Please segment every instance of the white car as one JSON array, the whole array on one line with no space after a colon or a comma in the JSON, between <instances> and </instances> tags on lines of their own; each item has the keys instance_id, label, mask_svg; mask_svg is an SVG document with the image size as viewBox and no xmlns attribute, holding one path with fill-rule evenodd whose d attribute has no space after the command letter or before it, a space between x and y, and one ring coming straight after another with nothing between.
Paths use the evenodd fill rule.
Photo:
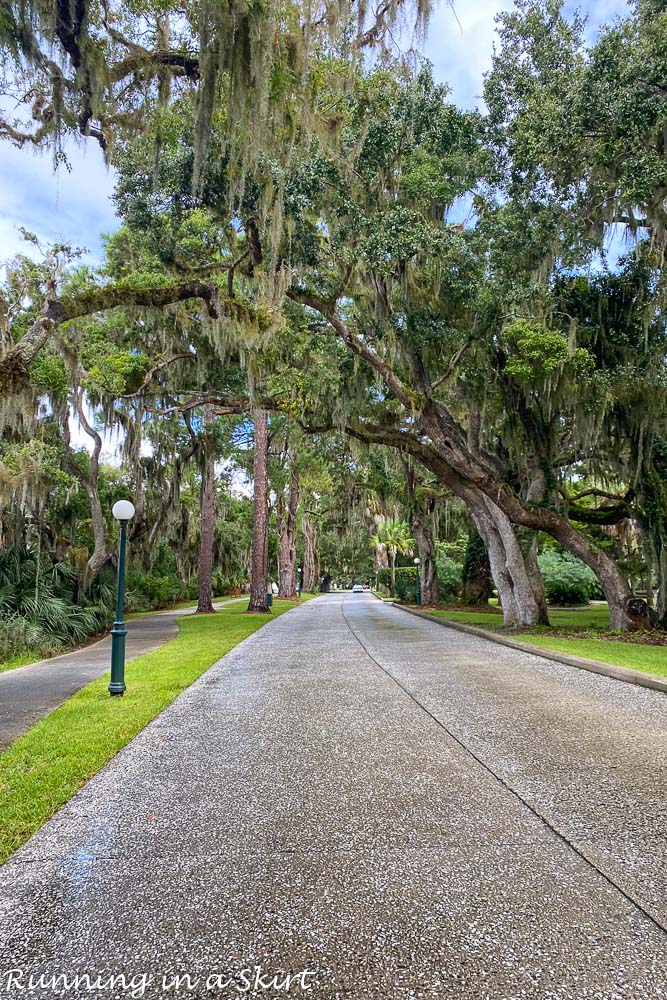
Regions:
<instances>
[{"instance_id":1,"label":"white car","mask_svg":"<svg viewBox=\"0 0 667 1000\"><path fill-rule=\"evenodd\" d=\"M360 584L354 584L352 588L352 592L355 593L363 592L363 586Z\"/></svg>"}]
</instances>

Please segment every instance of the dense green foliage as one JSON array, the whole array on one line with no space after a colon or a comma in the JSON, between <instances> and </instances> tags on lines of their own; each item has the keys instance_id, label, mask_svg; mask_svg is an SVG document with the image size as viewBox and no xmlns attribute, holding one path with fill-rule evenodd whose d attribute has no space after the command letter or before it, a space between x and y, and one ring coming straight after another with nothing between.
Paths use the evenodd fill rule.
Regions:
<instances>
[{"instance_id":1,"label":"dense green foliage","mask_svg":"<svg viewBox=\"0 0 667 1000\"><path fill-rule=\"evenodd\" d=\"M114 562L113 500L129 493L138 507L130 533L129 600L134 609L192 596L203 575L217 594L247 585L257 516L249 497L257 411L268 428L268 535L253 551L268 551L269 571L292 594L300 571L308 589L372 577L408 594L404 562L417 557L424 600L488 601L491 576L508 625L546 624L547 601L581 601L605 593L614 629L635 629L667 620L667 347L663 263L667 240L665 161L667 14L647 0L587 43L581 18L567 17L560 0L520 0L499 19L497 51L485 84L486 111L461 111L424 61L410 67L392 51L390 28L404 6L397 1L371 11L346 2L334 9L271 2L250 8L203 3L197 15L171 5L113 3L114 31L103 6L88 0L81 22L66 24L50 4L12 4L0 27L6 77L17 96L38 93L30 125L0 124L3 136L18 145L52 143L77 130L101 143L117 170L115 201L120 221L98 270L82 267L77 247L43 248L26 232L32 253L9 262L3 286L1 392L0 480L3 547L39 543L50 560L75 567L78 604L91 609ZM119 440L118 468L102 461L105 441ZM380 44L383 58L368 67L362 52ZM44 62L42 42L52 44L60 69ZM73 424L90 441L87 450L72 446ZM635 591L646 594L649 607L629 612ZM471 544L455 554L442 548L463 537ZM428 17L428 4L416 4L416 21Z\"/></svg>"},{"instance_id":2,"label":"dense green foliage","mask_svg":"<svg viewBox=\"0 0 667 1000\"><path fill-rule=\"evenodd\" d=\"M440 546L436 563L438 580L440 587L440 595L442 600L447 603L454 602L460 598L462 578L462 564L456 561L446 554Z\"/></svg>"},{"instance_id":3,"label":"dense green foliage","mask_svg":"<svg viewBox=\"0 0 667 1000\"><path fill-rule=\"evenodd\" d=\"M596 581L594 575L583 563L565 554L560 554L548 549L539 556L538 561L544 582L546 595L549 602L556 605L582 605L588 603L596 588Z\"/></svg>"},{"instance_id":4,"label":"dense green foliage","mask_svg":"<svg viewBox=\"0 0 667 1000\"><path fill-rule=\"evenodd\" d=\"M0 549L0 663L28 651L45 657L81 643L89 637L98 634L109 624L109 609L105 600L83 607L77 601L77 577L75 569L67 562L55 562L47 555L42 557L39 552L27 547Z\"/></svg>"}]
</instances>

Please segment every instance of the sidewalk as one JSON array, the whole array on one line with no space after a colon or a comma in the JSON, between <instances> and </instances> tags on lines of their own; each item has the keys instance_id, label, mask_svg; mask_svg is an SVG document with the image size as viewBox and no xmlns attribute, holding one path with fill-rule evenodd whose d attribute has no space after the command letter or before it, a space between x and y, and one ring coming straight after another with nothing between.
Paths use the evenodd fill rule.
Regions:
<instances>
[{"instance_id":1,"label":"sidewalk","mask_svg":"<svg viewBox=\"0 0 667 1000\"><path fill-rule=\"evenodd\" d=\"M77 650L0 673L0 752L43 717L52 711L85 685L110 670L111 639L110 635L97 642ZM195 609L182 609L175 611L167 611L127 621L126 663L159 647L177 634L178 628L175 619L193 613ZM248 598L234 598L214 604L215 608Z\"/></svg>"}]
</instances>

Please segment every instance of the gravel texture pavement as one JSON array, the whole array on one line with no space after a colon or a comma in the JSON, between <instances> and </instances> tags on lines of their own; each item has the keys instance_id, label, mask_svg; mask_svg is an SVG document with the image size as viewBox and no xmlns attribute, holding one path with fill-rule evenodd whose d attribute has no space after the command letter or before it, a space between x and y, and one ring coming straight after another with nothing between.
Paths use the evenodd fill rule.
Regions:
<instances>
[{"instance_id":1,"label":"gravel texture pavement","mask_svg":"<svg viewBox=\"0 0 667 1000\"><path fill-rule=\"evenodd\" d=\"M30 992L29 975L91 976L68 986L64 996L218 997L409 998L434 997L478 1000L659 1000L667 997L667 943L665 901L665 766L667 702L665 696L455 633L382 604L366 594L327 596L292 610L236 647L159 716L0 870L0 996L54 996L47 981ZM173 974L192 977L164 991Z\"/></svg>"}]
</instances>

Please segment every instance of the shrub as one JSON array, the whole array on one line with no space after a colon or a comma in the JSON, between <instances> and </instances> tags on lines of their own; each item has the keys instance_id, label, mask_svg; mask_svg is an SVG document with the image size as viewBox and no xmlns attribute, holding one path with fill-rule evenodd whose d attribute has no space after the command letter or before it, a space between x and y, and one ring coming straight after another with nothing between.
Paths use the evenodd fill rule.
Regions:
<instances>
[{"instance_id":1,"label":"shrub","mask_svg":"<svg viewBox=\"0 0 667 1000\"><path fill-rule=\"evenodd\" d=\"M181 595L182 589L182 584L179 578L174 574L168 573L160 575L132 570L128 572L127 583L127 594L126 601L128 610L135 611L159 609L175 603Z\"/></svg>"},{"instance_id":2,"label":"shrub","mask_svg":"<svg viewBox=\"0 0 667 1000\"><path fill-rule=\"evenodd\" d=\"M455 601L459 598L461 590L462 578L462 566L443 552L439 552L436 562L436 568L440 592L441 600L448 603Z\"/></svg>"},{"instance_id":3,"label":"shrub","mask_svg":"<svg viewBox=\"0 0 667 1000\"><path fill-rule=\"evenodd\" d=\"M78 644L103 631L110 617L108 610L101 602L96 606L82 606L76 603L77 575L73 567L26 547L0 550L0 661L5 661L23 653L46 656Z\"/></svg>"},{"instance_id":4,"label":"shrub","mask_svg":"<svg viewBox=\"0 0 667 1000\"><path fill-rule=\"evenodd\" d=\"M538 561L544 582L546 596L549 603L564 605L580 605L589 603L591 595L598 592L599 588L593 572L579 560L569 554L548 550L539 555Z\"/></svg>"},{"instance_id":5,"label":"shrub","mask_svg":"<svg viewBox=\"0 0 667 1000\"><path fill-rule=\"evenodd\" d=\"M417 577L416 569L413 565L412 566L396 567L395 574L395 590L393 596L403 601L410 600L414 601L415 597ZM384 585L391 591L391 570L388 568L382 568L379 573L379 582Z\"/></svg>"},{"instance_id":6,"label":"shrub","mask_svg":"<svg viewBox=\"0 0 667 1000\"><path fill-rule=\"evenodd\" d=\"M416 601L416 596L418 576L417 568L413 566L397 567L395 573L395 596L401 601Z\"/></svg>"},{"instance_id":7,"label":"shrub","mask_svg":"<svg viewBox=\"0 0 667 1000\"><path fill-rule=\"evenodd\" d=\"M23 653L29 651L29 642L27 633L28 627L28 621L19 615L14 615L10 617L0 618L0 663L6 662ZM33 650L37 655L41 654L42 650ZM45 655L47 651L43 650Z\"/></svg>"},{"instance_id":8,"label":"shrub","mask_svg":"<svg viewBox=\"0 0 667 1000\"><path fill-rule=\"evenodd\" d=\"M460 593L461 581L461 566L449 557L443 554L439 554L436 563L436 569L442 600L447 601L455 601ZM418 567L414 566L397 567L395 573L396 583L394 596L401 601L407 601L416 602L418 575ZM381 569L379 576L379 582L390 588L391 573L389 569Z\"/></svg>"}]
</instances>

